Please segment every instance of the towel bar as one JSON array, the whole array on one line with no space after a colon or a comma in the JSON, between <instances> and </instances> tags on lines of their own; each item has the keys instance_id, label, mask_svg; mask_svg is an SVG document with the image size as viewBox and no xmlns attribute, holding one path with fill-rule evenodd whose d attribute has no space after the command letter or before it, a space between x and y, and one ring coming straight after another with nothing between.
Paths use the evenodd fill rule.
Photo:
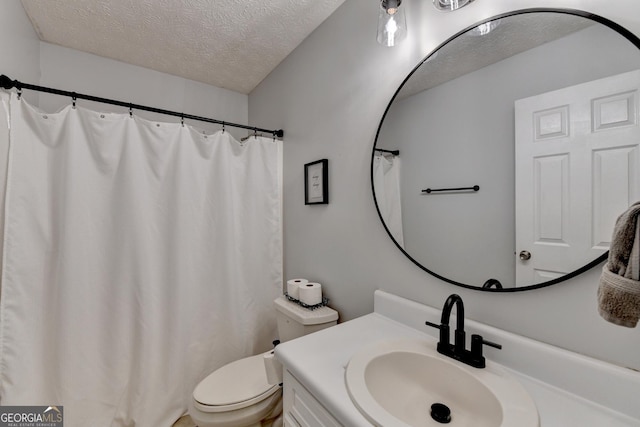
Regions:
<instances>
[{"instance_id":1,"label":"towel bar","mask_svg":"<svg viewBox=\"0 0 640 427\"><path fill-rule=\"evenodd\" d=\"M472 190L475 192L479 191L480 187L477 185L472 186L474 187L465 187L451 188L437 189L433 189L429 188L422 190L422 194L423 193L431 194L433 192L444 192L463 191L467 191Z\"/></svg>"}]
</instances>

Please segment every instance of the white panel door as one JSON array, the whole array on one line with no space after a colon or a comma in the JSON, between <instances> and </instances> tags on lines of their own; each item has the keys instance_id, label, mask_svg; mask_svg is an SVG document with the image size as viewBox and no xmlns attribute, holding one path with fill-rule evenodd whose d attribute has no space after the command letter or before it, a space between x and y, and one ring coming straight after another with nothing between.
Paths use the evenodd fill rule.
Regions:
<instances>
[{"instance_id":1,"label":"white panel door","mask_svg":"<svg viewBox=\"0 0 640 427\"><path fill-rule=\"evenodd\" d=\"M516 287L545 282L575 270L607 251L616 218L634 202L640 199L639 179L640 143L639 110L640 70L638 70L515 101L516 155Z\"/></svg>"}]
</instances>

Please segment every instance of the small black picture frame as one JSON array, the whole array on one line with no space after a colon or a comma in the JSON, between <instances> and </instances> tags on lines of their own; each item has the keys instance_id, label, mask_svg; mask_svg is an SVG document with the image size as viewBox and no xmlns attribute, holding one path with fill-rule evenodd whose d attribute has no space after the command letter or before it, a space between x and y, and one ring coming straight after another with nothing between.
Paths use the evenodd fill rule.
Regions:
<instances>
[{"instance_id":1,"label":"small black picture frame","mask_svg":"<svg viewBox=\"0 0 640 427\"><path fill-rule=\"evenodd\" d=\"M328 194L329 196L328 175L328 159L322 159L304 165L305 197L305 205L322 204L329 204Z\"/></svg>"}]
</instances>

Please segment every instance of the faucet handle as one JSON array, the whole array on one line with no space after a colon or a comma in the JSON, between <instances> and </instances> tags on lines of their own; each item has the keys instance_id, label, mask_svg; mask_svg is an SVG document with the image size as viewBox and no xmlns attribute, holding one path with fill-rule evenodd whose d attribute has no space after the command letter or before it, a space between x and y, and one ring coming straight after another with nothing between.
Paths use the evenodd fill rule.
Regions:
<instances>
[{"instance_id":1,"label":"faucet handle","mask_svg":"<svg viewBox=\"0 0 640 427\"><path fill-rule=\"evenodd\" d=\"M481 361L484 365L483 349L483 345L491 346L498 349L502 349L502 345L486 340L482 336L477 334L473 334L471 338L471 348L470 352L472 357Z\"/></svg>"},{"instance_id":2,"label":"faucet handle","mask_svg":"<svg viewBox=\"0 0 640 427\"><path fill-rule=\"evenodd\" d=\"M427 321L425 321L425 325L427 325L437 329L440 329L442 325L434 323Z\"/></svg>"},{"instance_id":3,"label":"faucet handle","mask_svg":"<svg viewBox=\"0 0 640 427\"><path fill-rule=\"evenodd\" d=\"M482 344L485 345L498 349L502 349L502 345L483 339L485 338L480 337L482 341Z\"/></svg>"},{"instance_id":4,"label":"faucet handle","mask_svg":"<svg viewBox=\"0 0 640 427\"><path fill-rule=\"evenodd\" d=\"M437 346L437 350L441 353L447 355L452 355L454 350L453 347L450 343L450 330L449 325L445 324L436 324L425 320L425 325L433 327L439 330L439 340Z\"/></svg>"},{"instance_id":5,"label":"faucet handle","mask_svg":"<svg viewBox=\"0 0 640 427\"><path fill-rule=\"evenodd\" d=\"M491 346L498 349L502 349L501 345L484 339L483 337L477 334L473 334L471 338L471 349L470 351L471 365L478 368L485 368L485 358L483 355L483 345Z\"/></svg>"},{"instance_id":6,"label":"faucet handle","mask_svg":"<svg viewBox=\"0 0 640 427\"><path fill-rule=\"evenodd\" d=\"M472 353L482 356L482 345L485 345L499 349L502 349L502 345L486 340L482 336L477 334L473 334L471 338L471 349Z\"/></svg>"}]
</instances>

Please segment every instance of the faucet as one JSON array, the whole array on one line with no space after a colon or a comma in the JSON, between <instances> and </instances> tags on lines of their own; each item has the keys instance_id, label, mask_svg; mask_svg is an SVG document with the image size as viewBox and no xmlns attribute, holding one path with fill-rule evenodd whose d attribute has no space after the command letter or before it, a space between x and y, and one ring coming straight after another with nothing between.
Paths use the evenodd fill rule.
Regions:
<instances>
[{"instance_id":1,"label":"faucet","mask_svg":"<svg viewBox=\"0 0 640 427\"><path fill-rule=\"evenodd\" d=\"M456 294L452 294L446 300L443 307L440 325L427 321L424 324L439 329L439 341L437 345L437 351L445 356L450 357L461 362L477 368L484 368L486 365L486 360L483 354L483 345L487 345L499 349L503 348L501 345L486 340L481 336L477 334L473 334L471 338L471 350L466 350L466 334L464 328L464 306L462 298ZM450 344L450 328L449 324L452 308L456 305L456 328L454 334L454 344Z\"/></svg>"}]
</instances>

